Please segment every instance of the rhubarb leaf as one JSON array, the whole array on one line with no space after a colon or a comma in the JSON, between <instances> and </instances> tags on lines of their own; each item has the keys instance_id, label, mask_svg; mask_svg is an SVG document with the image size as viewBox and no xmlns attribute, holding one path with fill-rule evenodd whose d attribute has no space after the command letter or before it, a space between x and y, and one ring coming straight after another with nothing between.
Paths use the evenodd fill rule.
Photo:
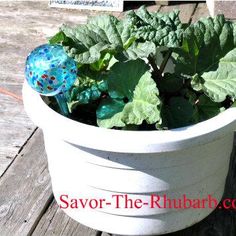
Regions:
<instances>
[{"instance_id":1,"label":"rhubarb leaf","mask_svg":"<svg viewBox=\"0 0 236 236\"><path fill-rule=\"evenodd\" d=\"M154 42L158 46L162 46L173 47L180 46L182 40L183 26L179 18L179 13L177 10L167 14L165 13L157 13L159 12L152 13L147 11L146 7L143 6L136 11L130 11L126 17L131 21L133 26L132 31L132 35L138 39L144 41L150 41Z\"/></svg>"},{"instance_id":2,"label":"rhubarb leaf","mask_svg":"<svg viewBox=\"0 0 236 236\"><path fill-rule=\"evenodd\" d=\"M121 63L116 63L111 69L111 75L108 79L108 89L109 93L112 98L111 100L107 101L105 106L104 101L96 113L99 114L106 110L112 107L111 111L114 110L114 106L118 99L126 98L127 99L126 103L123 108L122 111L118 112L111 117L106 119L98 119L97 122L99 126L108 128L117 127L123 127L131 124L136 125L140 125L144 120L149 124L154 124L160 120L160 107L159 109L160 101L158 95L158 90L154 81L151 77L148 66L141 60L134 61L130 61ZM111 113L108 111L107 115L103 113L103 117L109 116L112 112ZM119 106L120 109L123 106ZM117 100L114 102L115 98Z\"/></svg>"},{"instance_id":3,"label":"rhubarb leaf","mask_svg":"<svg viewBox=\"0 0 236 236\"><path fill-rule=\"evenodd\" d=\"M107 53L109 53L112 55L118 52L122 51L132 43L134 39L131 37L129 21L127 20L120 21L113 16L103 15L105 16L98 16L93 18L85 25L79 25L76 27L70 27L65 25L61 27L61 31L53 37L50 41L52 43L61 43L69 56L73 58L80 64L90 64L96 62Z\"/></svg>"},{"instance_id":4,"label":"rhubarb leaf","mask_svg":"<svg viewBox=\"0 0 236 236\"><path fill-rule=\"evenodd\" d=\"M134 61L120 62L116 63L111 67L110 72L108 75L108 91L111 98L126 98L130 100L132 99L134 90L140 79L145 73L149 71L149 67L143 60L139 59Z\"/></svg>"},{"instance_id":5,"label":"rhubarb leaf","mask_svg":"<svg viewBox=\"0 0 236 236\"><path fill-rule=\"evenodd\" d=\"M176 73L183 74L192 76L197 73L201 75L204 72L210 71L216 69L218 66L219 60L227 54L231 50L235 47L236 43L235 44L236 38L235 27L232 22L226 20L223 15L219 15L214 18L209 17L209 18L199 20L199 21L194 24L190 25L185 31L183 35L183 40L182 47L174 50L176 54L175 55Z\"/></svg>"},{"instance_id":6,"label":"rhubarb leaf","mask_svg":"<svg viewBox=\"0 0 236 236\"><path fill-rule=\"evenodd\" d=\"M126 53L128 54L128 58L132 60L135 60L139 58L146 58L150 55L152 54L155 55L156 53L156 47L154 43L148 41L143 43L138 42L134 42L127 50Z\"/></svg>"},{"instance_id":7,"label":"rhubarb leaf","mask_svg":"<svg viewBox=\"0 0 236 236\"><path fill-rule=\"evenodd\" d=\"M76 80L73 86L70 90L70 91L67 95L67 101L68 107L70 112L72 112L78 107L76 106L88 104L99 99L104 92L106 93L108 88L107 85L106 76L102 74L98 74L97 72L93 71L92 72L83 74L82 70L80 75ZM86 72L85 68L83 68L84 70L83 72Z\"/></svg>"},{"instance_id":8,"label":"rhubarb leaf","mask_svg":"<svg viewBox=\"0 0 236 236\"><path fill-rule=\"evenodd\" d=\"M196 84L196 80L193 86L194 89L196 87L199 91L199 87L203 90L206 95L210 97L213 101L217 102L221 102L225 100L227 96L231 96L230 97L235 99L236 97L236 49L231 50L226 56L221 59L220 60L218 69L215 71L211 71L203 73L202 76L203 81Z\"/></svg>"}]
</instances>

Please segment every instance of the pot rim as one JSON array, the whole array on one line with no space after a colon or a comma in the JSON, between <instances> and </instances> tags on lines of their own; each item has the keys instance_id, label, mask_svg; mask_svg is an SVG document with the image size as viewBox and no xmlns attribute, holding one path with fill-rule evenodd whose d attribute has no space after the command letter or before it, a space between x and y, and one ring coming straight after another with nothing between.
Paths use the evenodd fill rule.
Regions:
<instances>
[{"instance_id":1,"label":"pot rim","mask_svg":"<svg viewBox=\"0 0 236 236\"><path fill-rule=\"evenodd\" d=\"M22 91L24 106L28 115L36 125L43 129L44 134L49 134L56 138L61 139L71 144L104 151L131 153L158 153L179 150L205 144L218 139L228 134L233 133L236 128L236 108L230 108L214 117L205 121L192 125L176 129L159 131L158 130L148 131L129 131L108 129L89 125L73 120L63 116L52 109L44 102L40 95L31 88L25 80Z\"/></svg>"}]
</instances>

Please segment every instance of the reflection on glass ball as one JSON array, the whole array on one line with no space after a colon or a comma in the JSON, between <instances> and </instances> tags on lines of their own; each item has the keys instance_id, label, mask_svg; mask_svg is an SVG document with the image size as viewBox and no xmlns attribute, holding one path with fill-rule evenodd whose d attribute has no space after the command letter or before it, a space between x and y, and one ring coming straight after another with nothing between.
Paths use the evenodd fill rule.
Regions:
<instances>
[{"instance_id":1,"label":"reflection on glass ball","mask_svg":"<svg viewBox=\"0 0 236 236\"><path fill-rule=\"evenodd\" d=\"M62 46L58 45L53 45L45 44L34 49L28 56L26 62L26 66L25 70L26 78L30 86L39 93L45 95L49 96L53 96L61 92L67 91L73 85L75 80L77 76L77 67L76 62L65 53Z\"/></svg>"}]
</instances>

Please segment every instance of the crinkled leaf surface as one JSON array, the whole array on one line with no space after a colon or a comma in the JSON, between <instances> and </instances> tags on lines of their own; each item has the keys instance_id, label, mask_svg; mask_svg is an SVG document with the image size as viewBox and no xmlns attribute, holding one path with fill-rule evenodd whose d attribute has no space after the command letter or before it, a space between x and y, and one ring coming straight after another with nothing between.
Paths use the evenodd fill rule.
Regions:
<instances>
[{"instance_id":1,"label":"crinkled leaf surface","mask_svg":"<svg viewBox=\"0 0 236 236\"><path fill-rule=\"evenodd\" d=\"M174 11L168 14L155 12L155 13L148 12L145 7L141 7L136 11L131 11L127 14L127 18L132 22L133 28L132 33L137 39L141 39L144 41L150 41L154 42L158 46L162 46L173 47L180 46L182 40L183 26L179 18L179 11Z\"/></svg>"},{"instance_id":2,"label":"crinkled leaf surface","mask_svg":"<svg viewBox=\"0 0 236 236\"><path fill-rule=\"evenodd\" d=\"M147 41L143 43L139 42L135 42L127 49L126 53L128 54L128 58L132 60L135 60L139 58L147 58L149 55L154 54L155 56L156 51L156 47L154 43L152 42Z\"/></svg>"},{"instance_id":3,"label":"crinkled leaf surface","mask_svg":"<svg viewBox=\"0 0 236 236\"><path fill-rule=\"evenodd\" d=\"M72 111L79 105L89 104L90 103L100 98L102 92L107 92L108 87L107 86L106 75L101 74L103 73L98 74L98 73L94 71L90 71L92 72L86 74L86 75L81 73L81 74L77 79L74 84L67 96L67 102L69 109L70 112L74 112ZM85 69L84 67L84 71L85 73Z\"/></svg>"},{"instance_id":4,"label":"crinkled leaf surface","mask_svg":"<svg viewBox=\"0 0 236 236\"><path fill-rule=\"evenodd\" d=\"M71 95L67 103L68 105L69 111L71 112L79 105L89 104L91 102L96 100L100 98L101 94L101 92L98 87L97 84L95 84L90 87L82 89L78 87L76 87L72 88Z\"/></svg>"},{"instance_id":5,"label":"crinkled leaf surface","mask_svg":"<svg viewBox=\"0 0 236 236\"><path fill-rule=\"evenodd\" d=\"M149 55L155 55L156 53L156 47L154 43L149 41L143 42L138 42L136 41L132 43L130 47L116 54L115 57L118 61L123 61L123 62L131 60L134 60L142 58L142 59L147 58L148 58Z\"/></svg>"},{"instance_id":6,"label":"crinkled leaf surface","mask_svg":"<svg viewBox=\"0 0 236 236\"><path fill-rule=\"evenodd\" d=\"M111 70L111 76L108 80L108 84L109 90L113 99L117 99L128 98L128 102L124 106L122 110L111 117L107 119L98 119L98 125L102 127L110 128L115 127L123 127L130 124L139 125L145 120L147 123L152 124L157 122L160 118L160 113L159 109L160 101L158 95L158 90L155 83L151 77L151 74L146 64L141 60L137 60L135 61L130 61L123 63L119 63L115 64ZM102 104L102 108L96 112L100 113L105 110L104 104ZM111 100L110 103L108 101L107 106L110 106L114 104Z\"/></svg>"},{"instance_id":7,"label":"crinkled leaf surface","mask_svg":"<svg viewBox=\"0 0 236 236\"><path fill-rule=\"evenodd\" d=\"M218 69L216 71L212 71L203 73L202 78L203 78L203 82L199 84L194 84L193 88L199 89L199 85L206 95L210 97L213 101L217 102L221 102L225 100L227 95L235 99L236 97L236 49L231 50L226 56L221 59L220 60Z\"/></svg>"},{"instance_id":8,"label":"crinkled leaf surface","mask_svg":"<svg viewBox=\"0 0 236 236\"><path fill-rule=\"evenodd\" d=\"M130 26L128 20L119 21L118 19L113 16L103 15L105 16L98 16L93 18L85 25L79 25L73 28L65 25L61 27L61 32L55 35L50 41L54 43L62 43L68 55L76 60L79 64L89 64L93 63L97 61L101 58L102 54L118 52L123 50L127 45L131 39L130 32Z\"/></svg>"},{"instance_id":9,"label":"crinkled leaf surface","mask_svg":"<svg viewBox=\"0 0 236 236\"><path fill-rule=\"evenodd\" d=\"M235 25L231 22L226 20L223 15L219 15L214 18L209 17L209 18L200 20L194 24L190 25L185 31L183 35L183 44L181 48L175 49L176 55L175 54L176 72L179 73L184 74L192 76L197 73L201 74L204 72L212 70L217 68L219 60L227 54L231 50L235 47L236 37L235 29Z\"/></svg>"}]
</instances>

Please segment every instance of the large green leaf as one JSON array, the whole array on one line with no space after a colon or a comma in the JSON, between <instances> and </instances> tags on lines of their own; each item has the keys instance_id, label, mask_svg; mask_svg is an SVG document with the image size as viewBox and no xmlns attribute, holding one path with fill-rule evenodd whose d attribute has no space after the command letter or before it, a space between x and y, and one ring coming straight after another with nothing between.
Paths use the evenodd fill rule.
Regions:
<instances>
[{"instance_id":1,"label":"large green leaf","mask_svg":"<svg viewBox=\"0 0 236 236\"><path fill-rule=\"evenodd\" d=\"M215 71L206 72L202 74L203 82L199 81L199 83L195 83L193 86L194 89L196 86L196 90L199 90L199 86L203 90L206 95L210 97L213 101L217 102L221 102L225 100L227 96L229 96L235 99L236 97L236 49L231 50L226 56L221 59L220 60L218 69Z\"/></svg>"},{"instance_id":2,"label":"large green leaf","mask_svg":"<svg viewBox=\"0 0 236 236\"><path fill-rule=\"evenodd\" d=\"M133 92L141 77L149 70L149 67L143 60L139 59L134 61L120 62L116 63L112 66L110 70L110 74L108 76L108 85L109 95L113 98L127 98L131 100L133 96Z\"/></svg>"},{"instance_id":3,"label":"large green leaf","mask_svg":"<svg viewBox=\"0 0 236 236\"><path fill-rule=\"evenodd\" d=\"M158 95L158 90L154 81L151 77L151 73L149 71L147 66L144 62L140 60L130 61L122 63L118 63L114 65L111 69L111 76L108 80L109 92L113 98L104 105L104 101L98 110L97 114L103 113L104 118L106 116L103 112L112 108L110 113L108 110L107 116L109 117L111 113L113 116L109 118L105 119L98 119L97 123L99 126L108 128L117 127L123 127L130 124L136 125L140 125L144 120L149 124L154 124L160 120L160 107L159 109L160 101ZM114 105L116 105L115 99L121 99L124 98L129 99L121 111L113 114L114 109L115 111ZM119 106L121 103L119 101Z\"/></svg>"},{"instance_id":4,"label":"large green leaf","mask_svg":"<svg viewBox=\"0 0 236 236\"><path fill-rule=\"evenodd\" d=\"M182 40L183 26L179 18L179 13L177 10L167 14L165 13L159 13L155 12L155 13L148 12L144 6L135 11L131 11L127 14L127 18L132 22L133 28L132 32L135 37L144 41L150 41L154 42L158 46L176 47L180 45Z\"/></svg>"},{"instance_id":5,"label":"large green leaf","mask_svg":"<svg viewBox=\"0 0 236 236\"><path fill-rule=\"evenodd\" d=\"M138 42L134 42L127 50L126 52L128 55L128 59L135 60L139 58L146 58L150 55L152 54L155 55L156 53L156 47L154 43L149 41L147 41L143 43Z\"/></svg>"},{"instance_id":6,"label":"large green leaf","mask_svg":"<svg viewBox=\"0 0 236 236\"><path fill-rule=\"evenodd\" d=\"M159 104L160 106L160 101L158 97L158 90L155 83L151 77L151 75L148 71L140 80L134 91L132 102L126 104L124 108L123 118L126 124L133 124L140 125L144 120L149 124L153 124L160 120L160 112L158 106Z\"/></svg>"},{"instance_id":7,"label":"large green leaf","mask_svg":"<svg viewBox=\"0 0 236 236\"><path fill-rule=\"evenodd\" d=\"M148 56L151 55L155 55L156 53L156 47L154 43L149 41L143 42L134 41L127 49L115 54L115 58L119 61L123 61L124 62L130 60L134 60L142 58L142 59L150 57Z\"/></svg>"},{"instance_id":8,"label":"large green leaf","mask_svg":"<svg viewBox=\"0 0 236 236\"><path fill-rule=\"evenodd\" d=\"M97 62L101 57L107 53L113 53L121 51L128 47L133 40L130 34L130 26L128 20L119 21L118 19L113 16L103 15L105 16L98 16L93 18L85 25L79 25L73 28L65 25L61 27L61 31L53 37L50 41L52 43L63 43L65 50L69 56L74 58L79 64L89 64Z\"/></svg>"},{"instance_id":9,"label":"large green leaf","mask_svg":"<svg viewBox=\"0 0 236 236\"><path fill-rule=\"evenodd\" d=\"M185 31L183 35L183 40L182 47L175 49L176 54L175 57L176 68L176 72L179 73L192 76L197 73L201 74L204 72L212 70L217 68L219 60L235 47L236 43L235 32L234 26L232 22L225 20L224 15L219 15L214 18L201 19L196 23L189 26Z\"/></svg>"}]
</instances>

